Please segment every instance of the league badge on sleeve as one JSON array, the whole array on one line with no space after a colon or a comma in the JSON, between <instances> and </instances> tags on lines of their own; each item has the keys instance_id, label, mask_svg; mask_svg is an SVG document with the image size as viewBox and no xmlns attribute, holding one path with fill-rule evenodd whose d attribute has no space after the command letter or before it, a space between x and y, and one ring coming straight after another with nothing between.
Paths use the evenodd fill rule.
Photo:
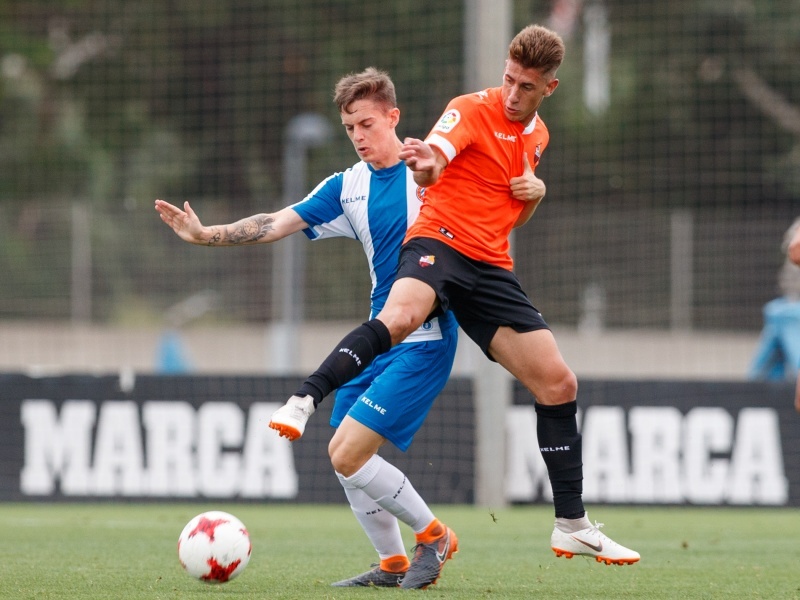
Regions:
<instances>
[{"instance_id":1,"label":"league badge on sleeve","mask_svg":"<svg viewBox=\"0 0 800 600\"><path fill-rule=\"evenodd\" d=\"M444 133L450 133L460 121L461 117L460 112L456 109L450 109L444 113L434 128L434 130Z\"/></svg>"}]
</instances>

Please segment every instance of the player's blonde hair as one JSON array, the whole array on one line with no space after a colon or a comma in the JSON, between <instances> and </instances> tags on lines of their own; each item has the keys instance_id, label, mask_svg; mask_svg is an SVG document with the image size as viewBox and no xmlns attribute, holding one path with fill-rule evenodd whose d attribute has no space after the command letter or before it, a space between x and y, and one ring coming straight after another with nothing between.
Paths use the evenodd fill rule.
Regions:
<instances>
[{"instance_id":1,"label":"player's blonde hair","mask_svg":"<svg viewBox=\"0 0 800 600\"><path fill-rule=\"evenodd\" d=\"M345 112L352 103L359 100L370 99L386 106L387 109L395 108L397 104L394 84L388 74L373 67L370 67L359 73L352 73L343 77L337 82L334 92L334 101L340 113Z\"/></svg>"},{"instance_id":2,"label":"player's blonde hair","mask_svg":"<svg viewBox=\"0 0 800 600\"><path fill-rule=\"evenodd\" d=\"M535 69L544 74L554 75L564 59L565 47L562 38L555 32L540 25L530 25L518 33L510 43L508 55L510 59L528 69Z\"/></svg>"}]
</instances>

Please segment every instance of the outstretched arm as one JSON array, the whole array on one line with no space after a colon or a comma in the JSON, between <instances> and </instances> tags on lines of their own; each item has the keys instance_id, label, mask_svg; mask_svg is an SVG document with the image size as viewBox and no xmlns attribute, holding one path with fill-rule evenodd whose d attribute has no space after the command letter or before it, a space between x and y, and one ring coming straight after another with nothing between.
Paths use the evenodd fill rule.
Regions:
<instances>
[{"instance_id":1,"label":"outstretched arm","mask_svg":"<svg viewBox=\"0 0 800 600\"><path fill-rule=\"evenodd\" d=\"M162 200L155 200L155 208L161 218L183 240L197 245L220 246L247 245L261 243L271 243L308 227L307 223L292 209L287 207L273 214L262 213L247 217L233 223L221 225L204 226L187 201L182 209Z\"/></svg>"}]
</instances>

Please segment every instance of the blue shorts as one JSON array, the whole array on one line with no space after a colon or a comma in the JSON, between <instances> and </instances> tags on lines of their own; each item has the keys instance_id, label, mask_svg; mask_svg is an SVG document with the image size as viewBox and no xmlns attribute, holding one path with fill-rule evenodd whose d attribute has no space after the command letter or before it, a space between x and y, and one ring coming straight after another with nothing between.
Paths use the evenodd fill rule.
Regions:
<instances>
[{"instance_id":1,"label":"blue shorts","mask_svg":"<svg viewBox=\"0 0 800 600\"><path fill-rule=\"evenodd\" d=\"M376 357L363 373L337 390L330 423L334 427L338 427L346 414L387 439L402 451L406 451L425 419L435 399L447 382L455 356L458 334L457 327L443 333L443 339L439 340L398 344L389 351Z\"/></svg>"}]
</instances>

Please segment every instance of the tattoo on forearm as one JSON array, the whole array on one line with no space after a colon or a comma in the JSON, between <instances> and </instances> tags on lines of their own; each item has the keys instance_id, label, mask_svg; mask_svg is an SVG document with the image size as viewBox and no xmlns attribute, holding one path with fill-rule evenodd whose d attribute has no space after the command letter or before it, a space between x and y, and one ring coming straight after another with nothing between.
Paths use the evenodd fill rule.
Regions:
<instances>
[{"instance_id":1,"label":"tattoo on forearm","mask_svg":"<svg viewBox=\"0 0 800 600\"><path fill-rule=\"evenodd\" d=\"M242 244L259 241L274 230L274 217L262 214L244 219L234 224L231 228L226 231L226 241L232 244Z\"/></svg>"},{"instance_id":2,"label":"tattoo on forearm","mask_svg":"<svg viewBox=\"0 0 800 600\"><path fill-rule=\"evenodd\" d=\"M211 246L215 245L219 243L221 239L221 234L218 230L207 240L207 245Z\"/></svg>"}]
</instances>

